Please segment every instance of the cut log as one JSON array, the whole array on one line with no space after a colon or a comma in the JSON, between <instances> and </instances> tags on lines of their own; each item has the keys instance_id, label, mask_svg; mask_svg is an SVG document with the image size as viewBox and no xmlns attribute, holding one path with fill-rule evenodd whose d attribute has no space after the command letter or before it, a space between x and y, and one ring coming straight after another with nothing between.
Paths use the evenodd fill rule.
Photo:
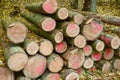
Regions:
<instances>
[{"instance_id":1,"label":"cut log","mask_svg":"<svg viewBox=\"0 0 120 80\"><path fill-rule=\"evenodd\" d=\"M114 50L111 48L106 48L104 52L103 51L103 55L104 59L109 60L113 58L114 54Z\"/></svg>"},{"instance_id":2,"label":"cut log","mask_svg":"<svg viewBox=\"0 0 120 80\"><path fill-rule=\"evenodd\" d=\"M105 46L104 42L100 40L97 39L91 43L92 47L97 51L99 51L97 52L103 51L103 50Z\"/></svg>"},{"instance_id":3,"label":"cut log","mask_svg":"<svg viewBox=\"0 0 120 80\"><path fill-rule=\"evenodd\" d=\"M64 35L70 37L75 37L79 34L80 30L80 27L76 24L72 22L62 22L57 24L58 28L62 28Z\"/></svg>"},{"instance_id":4,"label":"cut log","mask_svg":"<svg viewBox=\"0 0 120 80\"><path fill-rule=\"evenodd\" d=\"M49 33L42 30L38 30L38 29L34 24L33 26L29 26L28 29L33 32L36 33L36 34L41 36L53 42L54 43L61 43L63 40L64 39L63 34L61 30L56 30L56 29L51 32L49 32Z\"/></svg>"},{"instance_id":5,"label":"cut log","mask_svg":"<svg viewBox=\"0 0 120 80\"><path fill-rule=\"evenodd\" d=\"M39 46L37 42L33 41L27 39L24 43L24 47L26 51L29 55L33 55L37 54L38 50L39 50Z\"/></svg>"},{"instance_id":6,"label":"cut log","mask_svg":"<svg viewBox=\"0 0 120 80\"><path fill-rule=\"evenodd\" d=\"M63 7L61 8L59 8L54 15L50 15L50 17L54 18L56 20L63 20L67 19L69 14L67 8Z\"/></svg>"},{"instance_id":7,"label":"cut log","mask_svg":"<svg viewBox=\"0 0 120 80\"><path fill-rule=\"evenodd\" d=\"M94 61L98 61L101 60L102 56L102 53L100 52L93 52L91 56L91 57Z\"/></svg>"},{"instance_id":8,"label":"cut log","mask_svg":"<svg viewBox=\"0 0 120 80\"><path fill-rule=\"evenodd\" d=\"M0 80L14 80L14 74L9 68L5 67L0 67Z\"/></svg>"},{"instance_id":9,"label":"cut log","mask_svg":"<svg viewBox=\"0 0 120 80\"><path fill-rule=\"evenodd\" d=\"M85 57L83 51L78 49L79 48L69 48L63 55L63 59L64 57L66 64L67 62L66 66L69 68L73 69L77 69L81 67L82 66L85 59Z\"/></svg>"},{"instance_id":10,"label":"cut log","mask_svg":"<svg viewBox=\"0 0 120 80\"><path fill-rule=\"evenodd\" d=\"M67 50L67 46L68 47L66 42L64 41L62 41L62 42L55 45L55 51L58 53L63 53Z\"/></svg>"},{"instance_id":11,"label":"cut log","mask_svg":"<svg viewBox=\"0 0 120 80\"><path fill-rule=\"evenodd\" d=\"M47 61L48 69L52 72L58 72L63 68L64 62L63 64L63 59L58 55L54 53L50 55L47 60L49 61Z\"/></svg>"},{"instance_id":12,"label":"cut log","mask_svg":"<svg viewBox=\"0 0 120 80\"><path fill-rule=\"evenodd\" d=\"M118 57L120 57L120 47L117 49L116 49L114 54Z\"/></svg>"},{"instance_id":13,"label":"cut log","mask_svg":"<svg viewBox=\"0 0 120 80\"><path fill-rule=\"evenodd\" d=\"M94 61L89 57L90 58L86 58L83 64L83 66L85 69L89 69L93 67L94 65Z\"/></svg>"},{"instance_id":14,"label":"cut log","mask_svg":"<svg viewBox=\"0 0 120 80\"><path fill-rule=\"evenodd\" d=\"M44 80L59 80L61 77L62 76L58 73L52 73L47 71L42 75L41 79Z\"/></svg>"},{"instance_id":15,"label":"cut log","mask_svg":"<svg viewBox=\"0 0 120 80\"><path fill-rule=\"evenodd\" d=\"M66 69L62 71L62 75L64 80L79 80L79 75L71 69Z\"/></svg>"},{"instance_id":16,"label":"cut log","mask_svg":"<svg viewBox=\"0 0 120 80\"><path fill-rule=\"evenodd\" d=\"M25 39L27 35L27 31L28 31L26 27L23 23L18 22L14 22L10 21L7 19L2 19L3 26L6 31L7 36L10 41L16 44L24 42Z\"/></svg>"},{"instance_id":17,"label":"cut log","mask_svg":"<svg viewBox=\"0 0 120 80\"><path fill-rule=\"evenodd\" d=\"M81 14L77 12L71 11L69 11L69 18L71 19L78 25L82 24L85 19L85 17Z\"/></svg>"},{"instance_id":18,"label":"cut log","mask_svg":"<svg viewBox=\"0 0 120 80\"><path fill-rule=\"evenodd\" d=\"M7 66L13 71L19 71L23 69L26 64L28 60L28 56L27 55L25 52L20 46L14 45L12 43L3 41L1 38L0 41L4 55L5 58L7 62Z\"/></svg>"},{"instance_id":19,"label":"cut log","mask_svg":"<svg viewBox=\"0 0 120 80\"><path fill-rule=\"evenodd\" d=\"M93 50L92 46L90 45L86 45L83 49L83 51L85 55L86 56L90 56L92 54Z\"/></svg>"},{"instance_id":20,"label":"cut log","mask_svg":"<svg viewBox=\"0 0 120 80\"><path fill-rule=\"evenodd\" d=\"M81 48L85 47L86 43L87 43L85 37L83 35L79 35L75 37L74 40L74 45L79 48Z\"/></svg>"},{"instance_id":21,"label":"cut log","mask_svg":"<svg viewBox=\"0 0 120 80\"><path fill-rule=\"evenodd\" d=\"M26 7L28 10L40 13L52 14L56 12L57 8L58 5L56 0L47 0L41 3L36 3L31 5L31 4L26 6Z\"/></svg>"},{"instance_id":22,"label":"cut log","mask_svg":"<svg viewBox=\"0 0 120 80\"><path fill-rule=\"evenodd\" d=\"M23 70L24 75L27 77L31 78L32 79L37 78L43 74L46 68L46 58L44 56L37 54L37 55L30 57L24 69Z\"/></svg>"},{"instance_id":23,"label":"cut log","mask_svg":"<svg viewBox=\"0 0 120 80\"><path fill-rule=\"evenodd\" d=\"M32 80L29 78L24 76L20 76L15 79L17 80Z\"/></svg>"},{"instance_id":24,"label":"cut log","mask_svg":"<svg viewBox=\"0 0 120 80\"><path fill-rule=\"evenodd\" d=\"M113 49L117 49L120 45L120 38L118 36L114 36L109 34L102 33L100 36L100 39L104 41L106 45L107 45L113 48Z\"/></svg>"},{"instance_id":25,"label":"cut log","mask_svg":"<svg viewBox=\"0 0 120 80\"><path fill-rule=\"evenodd\" d=\"M24 17L24 18L37 26L39 26L38 30L39 29L41 29L47 32L49 32L55 29L56 25L56 24L55 20L49 17L43 16L45 15L35 13L29 14L27 14L21 13L21 16Z\"/></svg>"},{"instance_id":26,"label":"cut log","mask_svg":"<svg viewBox=\"0 0 120 80\"><path fill-rule=\"evenodd\" d=\"M87 38L85 39L92 41L98 38L101 33L103 30L103 26L101 22L102 21L92 21L91 23L83 26L82 34Z\"/></svg>"},{"instance_id":27,"label":"cut log","mask_svg":"<svg viewBox=\"0 0 120 80\"><path fill-rule=\"evenodd\" d=\"M120 70L120 59L118 58L114 60L113 65L114 69L116 70Z\"/></svg>"},{"instance_id":28,"label":"cut log","mask_svg":"<svg viewBox=\"0 0 120 80\"><path fill-rule=\"evenodd\" d=\"M73 70L79 75L80 75L84 73L85 73L85 72L84 68L80 67L80 68Z\"/></svg>"},{"instance_id":29,"label":"cut log","mask_svg":"<svg viewBox=\"0 0 120 80\"><path fill-rule=\"evenodd\" d=\"M52 42L46 39L41 39L39 45L40 43L39 50L39 51L42 55L47 56L51 54L52 54L53 50L53 46Z\"/></svg>"}]
</instances>

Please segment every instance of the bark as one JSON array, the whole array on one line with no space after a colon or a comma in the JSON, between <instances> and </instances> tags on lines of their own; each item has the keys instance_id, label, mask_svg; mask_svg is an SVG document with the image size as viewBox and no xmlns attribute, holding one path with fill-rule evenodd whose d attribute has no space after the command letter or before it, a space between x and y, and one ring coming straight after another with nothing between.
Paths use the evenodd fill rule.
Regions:
<instances>
[{"instance_id":1,"label":"bark","mask_svg":"<svg viewBox=\"0 0 120 80\"><path fill-rule=\"evenodd\" d=\"M33 55L37 54L38 50L39 50L39 46L37 42L27 39L28 40L25 40L24 44L23 44L26 51L29 55Z\"/></svg>"},{"instance_id":2,"label":"bark","mask_svg":"<svg viewBox=\"0 0 120 80\"><path fill-rule=\"evenodd\" d=\"M63 64L63 59L58 55L54 53L50 55L47 60L47 63L49 71L54 72L60 72L58 71L62 70L64 63Z\"/></svg>"},{"instance_id":3,"label":"bark","mask_svg":"<svg viewBox=\"0 0 120 80\"><path fill-rule=\"evenodd\" d=\"M38 29L41 29L47 32L49 32L55 29L56 24L55 20L49 17L47 17L41 14L33 13L29 14L21 13L21 16L32 23L39 27Z\"/></svg>"},{"instance_id":4,"label":"bark","mask_svg":"<svg viewBox=\"0 0 120 80\"><path fill-rule=\"evenodd\" d=\"M19 22L11 21L10 18L2 18L2 23L4 30L5 28L6 34L8 39L15 44L18 44L24 42L25 39L27 35L27 31L28 31L26 27L23 23Z\"/></svg>"},{"instance_id":5,"label":"bark","mask_svg":"<svg viewBox=\"0 0 120 80\"><path fill-rule=\"evenodd\" d=\"M38 29L34 24L33 26L29 26L28 29L33 32L40 36L41 36L51 41L53 41L51 42L55 44L56 43L61 43L63 41L64 37L62 31L58 29L56 29L51 32L49 32L49 33L42 30L38 30Z\"/></svg>"},{"instance_id":6,"label":"bark","mask_svg":"<svg viewBox=\"0 0 120 80\"><path fill-rule=\"evenodd\" d=\"M31 78L32 79L37 78L43 74L46 68L46 62L47 64L46 59L44 56L37 54L37 55L29 57L29 59L26 65L25 64L25 68L23 70L24 75L27 77Z\"/></svg>"},{"instance_id":7,"label":"bark","mask_svg":"<svg viewBox=\"0 0 120 80\"><path fill-rule=\"evenodd\" d=\"M114 36L109 34L106 34L104 33L100 35L100 39L103 40L106 45L114 49L117 49L120 45L120 38L118 36Z\"/></svg>"},{"instance_id":8,"label":"bark","mask_svg":"<svg viewBox=\"0 0 120 80\"><path fill-rule=\"evenodd\" d=\"M0 80L14 80L15 76L14 78L14 74L9 68L5 67L0 67Z\"/></svg>"},{"instance_id":9,"label":"bark","mask_svg":"<svg viewBox=\"0 0 120 80\"><path fill-rule=\"evenodd\" d=\"M83 51L78 49L79 48L69 48L63 55L64 60L65 58L66 65L67 67L73 69L77 69L81 67L82 66L85 59L85 57Z\"/></svg>"},{"instance_id":10,"label":"bark","mask_svg":"<svg viewBox=\"0 0 120 80\"><path fill-rule=\"evenodd\" d=\"M28 10L40 13L48 14L52 14L56 12L58 4L57 4L56 0L47 0L41 3L36 3L31 5L31 4L26 6L26 7Z\"/></svg>"},{"instance_id":11,"label":"bark","mask_svg":"<svg viewBox=\"0 0 120 80\"><path fill-rule=\"evenodd\" d=\"M39 51L42 55L47 56L51 54L52 54L53 50L53 46L52 42L46 39L41 39L39 43Z\"/></svg>"}]
</instances>

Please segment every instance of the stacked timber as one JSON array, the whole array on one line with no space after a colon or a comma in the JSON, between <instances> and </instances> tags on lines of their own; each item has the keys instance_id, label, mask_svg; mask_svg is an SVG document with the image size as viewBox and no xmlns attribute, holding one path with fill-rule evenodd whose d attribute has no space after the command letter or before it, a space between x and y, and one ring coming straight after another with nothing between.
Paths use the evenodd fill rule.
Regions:
<instances>
[{"instance_id":1,"label":"stacked timber","mask_svg":"<svg viewBox=\"0 0 120 80\"><path fill-rule=\"evenodd\" d=\"M25 12L20 13L21 17L22 17L28 21L31 25L26 25L22 22L14 21L13 22L11 18L3 18L2 21L3 27L6 33L6 35L9 41L5 41L3 37L0 37L0 41L6 62L6 67L0 68L0 80L54 80L58 80L62 78L64 79L62 80L79 80L79 75L84 73L87 71L85 70L93 72L97 69L99 69L103 72L108 72L112 71L112 67L115 70L120 70L120 39L116 34L114 35L104 32L104 25L101 21L100 19L96 18L87 19L87 17L78 12L71 11L64 7L59 7L58 9L58 4L56 0L45 0L44 2L26 5L25 8L32 12L30 12L30 14L23 13ZM27 36L28 29L29 30L33 32L37 35L41 37L39 40L29 39ZM15 79L14 79L14 75L13 72L18 73L23 73L20 75L16 75L15 73ZM2 79L1 78L2 75Z\"/></svg>"}]
</instances>

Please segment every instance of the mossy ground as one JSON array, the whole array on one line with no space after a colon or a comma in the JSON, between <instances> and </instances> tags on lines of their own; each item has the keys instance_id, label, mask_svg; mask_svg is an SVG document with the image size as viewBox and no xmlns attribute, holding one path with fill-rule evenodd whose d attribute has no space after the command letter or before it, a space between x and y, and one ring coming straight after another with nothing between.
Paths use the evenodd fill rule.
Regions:
<instances>
[{"instance_id":1,"label":"mossy ground","mask_svg":"<svg viewBox=\"0 0 120 80\"><path fill-rule=\"evenodd\" d=\"M11 17L12 20L16 20L16 19L20 21L25 23L25 24L29 25L29 24L26 20L19 16L21 15L18 13L23 12L30 13L25 9L25 5L30 4L37 2L44 1L42 0L0 0L0 20L3 17ZM102 15L108 15L119 16L120 18L120 5L115 2L115 0L98 0L97 7L97 12ZM70 0L57 0L59 4L59 8L61 6L67 7L68 9L72 9L71 8ZM35 39L39 39L40 37L29 31L28 36L28 38ZM2 28L1 21L0 22L0 37L4 37L2 36L6 34L5 33ZM0 65L2 65L2 60L4 63L3 53L2 55L2 51L0 48ZM84 1L85 0L79 0L79 10L82 10L83 5ZM104 79L107 80L120 80L119 78L115 77L116 76L120 76L119 72L118 74L113 74L111 73L113 77L117 78L116 79ZM106 24L104 25L107 27L119 27L117 26ZM90 74L91 78L91 80L93 80L92 77L96 77L91 75ZM106 74L106 75L103 76L108 76L110 78L109 75ZM111 33L111 31L107 32L110 33ZM90 80L90 78L88 79L89 80ZM87 80L87 79L83 79L86 80ZM103 80L102 78L101 80Z\"/></svg>"}]
</instances>

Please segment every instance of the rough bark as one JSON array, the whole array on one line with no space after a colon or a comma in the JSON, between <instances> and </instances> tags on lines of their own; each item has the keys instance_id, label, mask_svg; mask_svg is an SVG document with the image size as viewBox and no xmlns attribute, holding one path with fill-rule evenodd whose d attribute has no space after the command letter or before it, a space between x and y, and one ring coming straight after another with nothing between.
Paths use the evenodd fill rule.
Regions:
<instances>
[{"instance_id":1,"label":"rough bark","mask_svg":"<svg viewBox=\"0 0 120 80\"><path fill-rule=\"evenodd\" d=\"M41 14L33 13L29 14L21 13L21 16L32 23L39 27L38 29L41 29L47 32L49 32L53 30L54 30L54 29L56 25L56 21L53 19L49 17L47 17Z\"/></svg>"},{"instance_id":2,"label":"rough bark","mask_svg":"<svg viewBox=\"0 0 120 80\"><path fill-rule=\"evenodd\" d=\"M57 4L56 0L47 0L41 3L35 3L31 5L31 4L26 6L26 7L28 10L40 13L48 14L52 14L56 12L58 4Z\"/></svg>"}]
</instances>

